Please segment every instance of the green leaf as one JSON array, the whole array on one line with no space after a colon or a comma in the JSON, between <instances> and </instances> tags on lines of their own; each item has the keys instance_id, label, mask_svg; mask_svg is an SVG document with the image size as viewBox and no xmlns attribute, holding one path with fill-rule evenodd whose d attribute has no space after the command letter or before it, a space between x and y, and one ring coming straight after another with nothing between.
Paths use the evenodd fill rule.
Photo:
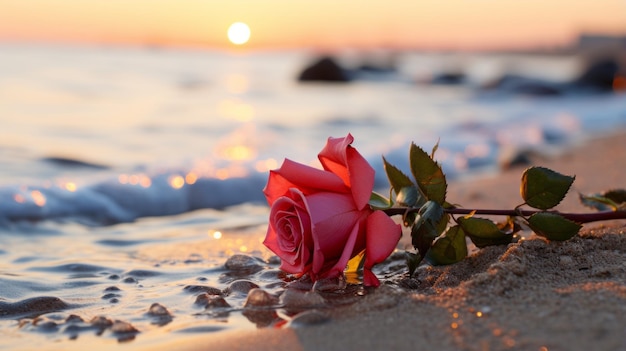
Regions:
<instances>
[{"instance_id":1,"label":"green leaf","mask_svg":"<svg viewBox=\"0 0 626 351\"><path fill-rule=\"evenodd\" d=\"M372 192L370 199L368 203L372 209L377 210L381 210L391 208L393 204L389 199L375 192Z\"/></svg>"},{"instance_id":2,"label":"green leaf","mask_svg":"<svg viewBox=\"0 0 626 351\"><path fill-rule=\"evenodd\" d=\"M466 257L468 253L467 246L465 239L465 234L463 230L460 226L457 225L452 227L438 239L434 243L431 247L426 256L426 258L432 265L446 265L456 263L460 261Z\"/></svg>"},{"instance_id":3,"label":"green leaf","mask_svg":"<svg viewBox=\"0 0 626 351\"><path fill-rule=\"evenodd\" d=\"M418 189L414 185L401 188L396 197L396 203L401 206L410 207L414 207L418 202L419 198Z\"/></svg>"},{"instance_id":4,"label":"green leaf","mask_svg":"<svg viewBox=\"0 0 626 351\"><path fill-rule=\"evenodd\" d=\"M418 267L422 260L422 257L418 254L407 251L406 250L405 255L406 261L410 276L414 276L413 275L415 271Z\"/></svg>"},{"instance_id":5,"label":"green leaf","mask_svg":"<svg viewBox=\"0 0 626 351\"><path fill-rule=\"evenodd\" d=\"M421 191L428 200L434 201L441 205L445 202L445 199L447 187L445 176L439 164L421 148L413 143L412 142L410 149L410 165L411 171Z\"/></svg>"},{"instance_id":6,"label":"green leaf","mask_svg":"<svg viewBox=\"0 0 626 351\"><path fill-rule=\"evenodd\" d=\"M581 203L586 206L602 211L611 210L615 211L620 210L626 209L626 190L622 189L615 189L600 194L584 195L581 194L579 195Z\"/></svg>"},{"instance_id":7,"label":"green leaf","mask_svg":"<svg viewBox=\"0 0 626 351\"><path fill-rule=\"evenodd\" d=\"M520 193L526 204L534 208L545 210L554 207L560 203L565 196L574 181L575 177L570 176L566 176L546 168L540 167L531 167L524 171L521 182Z\"/></svg>"},{"instance_id":8,"label":"green leaf","mask_svg":"<svg viewBox=\"0 0 626 351\"><path fill-rule=\"evenodd\" d=\"M412 243L422 257L426 254L435 238L440 235L441 221L444 216L444 211L442 206L433 201L427 201L420 209L411 229Z\"/></svg>"},{"instance_id":9,"label":"green leaf","mask_svg":"<svg viewBox=\"0 0 626 351\"><path fill-rule=\"evenodd\" d=\"M528 219L528 223L531 229L538 235L554 241L562 241L567 240L578 234L579 231L582 227L582 225L567 219L557 214L548 212L539 212L534 214Z\"/></svg>"},{"instance_id":10,"label":"green leaf","mask_svg":"<svg viewBox=\"0 0 626 351\"><path fill-rule=\"evenodd\" d=\"M487 246L502 245L511 243L514 238L513 231L506 231L501 230L506 227L503 224L501 227L492 221L484 218L465 217L458 220L458 221L465 233L477 247L482 248Z\"/></svg>"},{"instance_id":11,"label":"green leaf","mask_svg":"<svg viewBox=\"0 0 626 351\"><path fill-rule=\"evenodd\" d=\"M385 171L390 184L393 189L397 194L401 192L402 188L415 186L412 180L400 170L398 168L391 164L383 157L383 162Z\"/></svg>"},{"instance_id":12,"label":"green leaf","mask_svg":"<svg viewBox=\"0 0 626 351\"><path fill-rule=\"evenodd\" d=\"M617 203L622 204L626 203L626 189L614 189L606 192L605 192L603 196Z\"/></svg>"}]
</instances>

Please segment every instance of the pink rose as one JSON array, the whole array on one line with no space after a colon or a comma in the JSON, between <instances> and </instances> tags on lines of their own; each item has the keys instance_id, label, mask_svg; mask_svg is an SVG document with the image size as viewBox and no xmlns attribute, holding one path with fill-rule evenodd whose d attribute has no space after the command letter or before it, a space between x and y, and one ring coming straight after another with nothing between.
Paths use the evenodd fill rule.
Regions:
<instances>
[{"instance_id":1,"label":"pink rose","mask_svg":"<svg viewBox=\"0 0 626 351\"><path fill-rule=\"evenodd\" d=\"M344 138L330 138L318 157L324 169L322 170L285 159L280 169L271 171L264 193L271 208L268 229L264 244L281 258L281 269L289 273L301 275L308 273L313 281L324 278L332 278L341 275L350 259L365 250L364 275L364 286L379 286L379 282L370 268L386 259L395 248L401 235L401 227L381 211L373 211L368 204L374 183L374 170L351 144L354 138L349 134Z\"/></svg>"}]
</instances>

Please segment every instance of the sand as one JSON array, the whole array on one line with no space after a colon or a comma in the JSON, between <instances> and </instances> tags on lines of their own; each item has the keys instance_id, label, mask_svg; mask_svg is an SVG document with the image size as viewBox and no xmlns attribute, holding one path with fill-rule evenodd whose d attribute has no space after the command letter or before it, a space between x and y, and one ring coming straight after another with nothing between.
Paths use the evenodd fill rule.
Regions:
<instances>
[{"instance_id":1,"label":"sand","mask_svg":"<svg viewBox=\"0 0 626 351\"><path fill-rule=\"evenodd\" d=\"M151 345L149 349L207 350L494 350L626 350L626 221L586 225L579 237L565 242L549 242L533 235L518 243L479 250L458 264L441 267L421 266L415 279L403 277L380 277L395 282L370 290L357 302L341 308L321 309L317 313L328 317L303 325L221 333L181 338L164 345ZM587 193L626 187L626 131L585 141L554 157L538 156L531 162L577 177L572 190L558 209L570 212L588 212L578 203L577 192ZM512 208L522 202L519 193L519 179L524 166L510 169L496 177L450 183L448 201L475 208ZM407 289L398 288L397 284L411 287Z\"/></svg>"}]
</instances>

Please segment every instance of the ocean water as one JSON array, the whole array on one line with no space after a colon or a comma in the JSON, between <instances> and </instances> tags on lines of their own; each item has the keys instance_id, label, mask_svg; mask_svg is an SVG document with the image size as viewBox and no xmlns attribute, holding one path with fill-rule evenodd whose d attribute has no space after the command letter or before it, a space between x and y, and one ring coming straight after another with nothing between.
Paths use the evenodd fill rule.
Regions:
<instances>
[{"instance_id":1,"label":"ocean water","mask_svg":"<svg viewBox=\"0 0 626 351\"><path fill-rule=\"evenodd\" d=\"M579 57L481 54L469 55L407 53L397 56L395 73L370 73L349 84L297 83L297 74L315 55L310 52L223 52L158 48L44 46L3 44L0 50L0 345L13 349L55 345L79 349L84 341L104 347L125 341L137 345L193 333L214 333L222 330L274 326L288 322L291 314L279 310L266 314L245 313L246 290L255 285L277 294L288 279L277 270L278 264L261 244L268 213L262 193L268 170L279 166L284 157L312 165L328 137L355 136L355 146L377 169L377 188L386 188L380 155L402 168L406 166L407 151L411 140L428 150L439 141L438 159L449 177L479 176L485 172L497 172L502 158L513 150L556 152L587 137L626 126L626 95L619 93L598 94L575 92L549 98L482 90L479 86L507 72L559 83L573 80L585 66ZM460 71L468 75L465 84L439 85L425 83L435 74ZM209 306L204 294L218 289L228 306ZM364 56L350 51L339 58L344 65L357 65ZM155 302L169 310L164 314L150 308ZM225 265L233 256L241 260Z\"/></svg>"}]
</instances>

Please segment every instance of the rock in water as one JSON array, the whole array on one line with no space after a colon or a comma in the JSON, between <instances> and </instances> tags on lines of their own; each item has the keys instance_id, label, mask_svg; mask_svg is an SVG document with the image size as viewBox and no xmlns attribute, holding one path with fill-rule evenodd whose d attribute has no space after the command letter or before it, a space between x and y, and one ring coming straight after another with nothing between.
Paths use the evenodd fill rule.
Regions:
<instances>
[{"instance_id":1,"label":"rock in water","mask_svg":"<svg viewBox=\"0 0 626 351\"><path fill-rule=\"evenodd\" d=\"M0 301L0 317L32 317L51 312L60 311L69 308L69 305L57 297L41 296L43 297L34 297L12 303Z\"/></svg>"},{"instance_id":2,"label":"rock in water","mask_svg":"<svg viewBox=\"0 0 626 351\"><path fill-rule=\"evenodd\" d=\"M298 78L299 82L314 81L337 82L349 82L350 78L346 71L333 59L330 57L322 57L301 72Z\"/></svg>"},{"instance_id":3,"label":"rock in water","mask_svg":"<svg viewBox=\"0 0 626 351\"><path fill-rule=\"evenodd\" d=\"M278 303L278 299L267 292L259 288L254 288L249 291L246 300L243 306L244 308L257 307L270 307L275 305Z\"/></svg>"},{"instance_id":4,"label":"rock in water","mask_svg":"<svg viewBox=\"0 0 626 351\"><path fill-rule=\"evenodd\" d=\"M262 261L254 257L249 256L241 254L237 254L228 258L224 265L227 270L243 274L252 274L257 272L263 269Z\"/></svg>"},{"instance_id":5,"label":"rock in water","mask_svg":"<svg viewBox=\"0 0 626 351\"><path fill-rule=\"evenodd\" d=\"M597 91L612 91L614 79L619 70L619 66L614 60L606 59L607 60L602 60L592 64L573 84L579 87L596 90Z\"/></svg>"}]
</instances>

